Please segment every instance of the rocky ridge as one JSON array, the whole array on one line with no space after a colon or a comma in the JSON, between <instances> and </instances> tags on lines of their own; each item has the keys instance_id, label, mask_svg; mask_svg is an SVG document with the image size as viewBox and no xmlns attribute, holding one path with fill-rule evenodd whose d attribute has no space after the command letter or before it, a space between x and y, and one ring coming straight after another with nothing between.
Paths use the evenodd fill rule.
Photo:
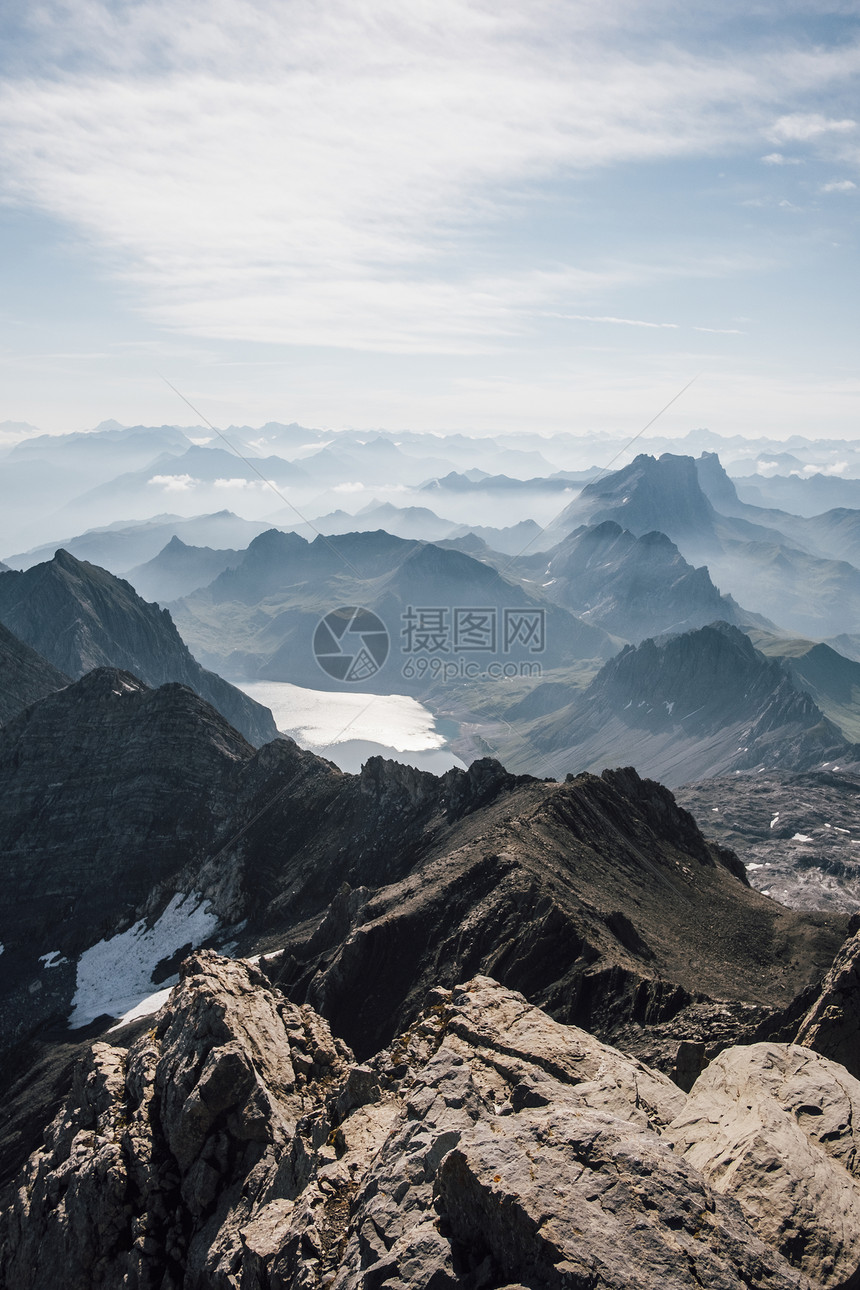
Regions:
<instances>
[{"instance_id":1,"label":"rocky ridge","mask_svg":"<svg viewBox=\"0 0 860 1290\"><path fill-rule=\"evenodd\" d=\"M13 1188L0 1221L0 1273L20 1290L62 1284L66 1290L136 1286L178 1290L293 1290L398 1287L628 1290L632 1268L644 1289L835 1290L860 1276L860 1172L853 1116L860 1110L860 1082L808 1048L771 1044L728 1050L702 1075L689 1096L669 1080L574 1027L562 1026L486 976L430 993L423 1010L393 1044L359 1065L310 1008L295 1006L252 966L200 951L185 963L181 982L149 1030L128 1048L97 1043L78 1071L73 1092ZM778 1216L760 1205L763 1175L784 1202Z\"/></svg>"},{"instance_id":2,"label":"rocky ridge","mask_svg":"<svg viewBox=\"0 0 860 1290\"><path fill-rule=\"evenodd\" d=\"M271 713L216 674L201 667L182 640L168 612L141 599L129 583L60 549L51 560L22 571L11 570L0 578L0 621L63 673L76 678L99 666L125 669L154 687L170 682L185 684L213 705L256 747L278 736Z\"/></svg>"},{"instance_id":3,"label":"rocky ridge","mask_svg":"<svg viewBox=\"0 0 860 1290\"><path fill-rule=\"evenodd\" d=\"M414 1018L428 989L488 973L563 1021L580 1025L668 1072L673 1069L680 1040L703 1044L704 1057L743 1038L774 1036L795 999L826 974L846 932L846 915L794 914L748 888L737 858L707 841L667 790L627 769L551 783L512 775L489 759L439 777L376 758L352 776L283 739L255 751L195 694L177 685L150 691L130 675L103 669L32 706L0 732L0 827L7 842L7 880L0 894L0 939L3 943L2 1036L9 1051L0 1068L3 1097L33 1101L27 1075L70 1039L65 1023L74 1002L74 1023L102 1030L145 996L171 985L181 958L198 944L231 945L233 954L268 954L268 973L295 1003L314 1006L362 1059L383 1047ZM52 1105L63 1080L57 1066L46 1097Z\"/></svg>"}]
</instances>

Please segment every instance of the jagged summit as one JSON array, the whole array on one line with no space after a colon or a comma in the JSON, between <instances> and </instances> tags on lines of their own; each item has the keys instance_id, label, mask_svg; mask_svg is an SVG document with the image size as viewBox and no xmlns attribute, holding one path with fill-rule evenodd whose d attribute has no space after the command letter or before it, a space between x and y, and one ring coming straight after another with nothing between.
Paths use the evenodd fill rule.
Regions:
<instances>
[{"instance_id":1,"label":"jagged summit","mask_svg":"<svg viewBox=\"0 0 860 1290\"><path fill-rule=\"evenodd\" d=\"M539 572L543 590L548 598L622 638L634 642L656 634L702 626L722 617L736 622L744 616L731 599L720 595L705 567L693 568L666 534L655 529L636 536L613 519L580 526L546 554L521 561L518 567L528 569L532 577Z\"/></svg>"},{"instance_id":2,"label":"jagged summit","mask_svg":"<svg viewBox=\"0 0 860 1290\"><path fill-rule=\"evenodd\" d=\"M141 599L130 584L60 548L53 559L22 572L12 571L0 578L0 621L62 672L74 677L101 666L125 668L153 686L174 680L186 684L213 703L239 729L257 745L278 735L271 713L212 672L204 670L185 646L168 612Z\"/></svg>"},{"instance_id":3,"label":"jagged summit","mask_svg":"<svg viewBox=\"0 0 860 1290\"><path fill-rule=\"evenodd\" d=\"M701 487L695 458L665 453L659 459L641 453L629 465L584 485L582 491L565 509L552 526L552 532L564 533L583 523L592 524L608 519L614 520L637 536L655 530L668 534L675 541L693 538L700 545L716 542L716 512Z\"/></svg>"}]
</instances>

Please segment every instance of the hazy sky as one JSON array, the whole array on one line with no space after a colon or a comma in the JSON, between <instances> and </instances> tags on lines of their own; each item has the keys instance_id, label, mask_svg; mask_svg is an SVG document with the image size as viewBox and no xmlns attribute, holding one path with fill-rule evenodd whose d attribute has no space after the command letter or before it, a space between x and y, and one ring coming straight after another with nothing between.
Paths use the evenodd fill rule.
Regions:
<instances>
[{"instance_id":1,"label":"hazy sky","mask_svg":"<svg viewBox=\"0 0 860 1290\"><path fill-rule=\"evenodd\" d=\"M857 215L860 198L860 23L856 3L522 0L316 0L34 0L4 7L0 40L0 226L3 242L1 419L25 420L50 431L84 428L111 416L128 423L188 422L188 412L158 378L163 372L216 423L298 420L322 426L635 431L694 375L700 378L660 423L668 434L704 425L723 433L854 435L860 410Z\"/></svg>"}]
</instances>

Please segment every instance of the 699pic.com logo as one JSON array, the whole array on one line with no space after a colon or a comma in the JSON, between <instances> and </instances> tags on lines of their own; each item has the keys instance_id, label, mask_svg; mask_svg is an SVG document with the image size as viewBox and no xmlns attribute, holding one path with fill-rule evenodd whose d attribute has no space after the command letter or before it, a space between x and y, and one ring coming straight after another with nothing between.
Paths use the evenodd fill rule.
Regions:
<instances>
[{"instance_id":1,"label":"699pic.com logo","mask_svg":"<svg viewBox=\"0 0 860 1290\"><path fill-rule=\"evenodd\" d=\"M346 606L330 611L318 623L313 636L313 650L316 661L322 670L339 682L358 683L370 679L382 668L388 656L390 645L389 633L381 619L369 610L354 606Z\"/></svg>"}]
</instances>

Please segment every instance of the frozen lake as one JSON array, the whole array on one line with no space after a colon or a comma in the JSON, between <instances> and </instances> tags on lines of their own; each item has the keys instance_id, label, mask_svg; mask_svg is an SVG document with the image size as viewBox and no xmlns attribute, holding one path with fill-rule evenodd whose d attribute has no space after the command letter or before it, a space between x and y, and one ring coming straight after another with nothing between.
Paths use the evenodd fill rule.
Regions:
<instances>
[{"instance_id":1,"label":"frozen lake","mask_svg":"<svg viewBox=\"0 0 860 1290\"><path fill-rule=\"evenodd\" d=\"M272 711L278 729L296 740L301 746L329 759L346 771L356 772L370 756L380 755L438 774L454 766L463 767L464 763L448 748L446 735L439 729L433 714L415 699L401 695L377 695L368 693L319 691L280 682L256 681L233 681L236 686Z\"/></svg>"}]
</instances>

